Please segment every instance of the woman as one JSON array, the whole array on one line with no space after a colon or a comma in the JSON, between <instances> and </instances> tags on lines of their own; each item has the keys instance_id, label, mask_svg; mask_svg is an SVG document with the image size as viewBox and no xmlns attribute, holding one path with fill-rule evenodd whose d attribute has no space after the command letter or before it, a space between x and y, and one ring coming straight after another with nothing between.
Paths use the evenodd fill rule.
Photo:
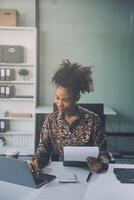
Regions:
<instances>
[{"instance_id":1,"label":"woman","mask_svg":"<svg viewBox=\"0 0 134 200\"><path fill-rule=\"evenodd\" d=\"M100 119L98 115L81 107L77 105L77 102L80 98L81 93L89 92L93 91L93 82L91 77L92 73L90 67L84 67L76 63L72 63L68 60L65 60L61 65L52 78L52 82L56 85L55 99L55 103L58 110L48 116L43 125L40 136L40 141L38 147L34 156L32 160L29 165L31 169L38 173L42 167L48 163L51 155L51 160L63 160L63 146L99 146L99 155L97 159L93 157L88 157L87 160L88 165L91 171L96 172L102 172L108 168L108 160L106 150L106 139L104 133L103 133Z\"/></svg>"}]
</instances>

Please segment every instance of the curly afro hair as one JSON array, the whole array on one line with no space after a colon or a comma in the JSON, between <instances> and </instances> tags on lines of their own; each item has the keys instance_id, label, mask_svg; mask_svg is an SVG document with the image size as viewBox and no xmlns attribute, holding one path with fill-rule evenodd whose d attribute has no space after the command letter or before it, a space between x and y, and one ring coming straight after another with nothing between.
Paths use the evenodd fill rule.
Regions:
<instances>
[{"instance_id":1,"label":"curly afro hair","mask_svg":"<svg viewBox=\"0 0 134 200\"><path fill-rule=\"evenodd\" d=\"M89 94L92 90L93 92L93 81L91 76L92 74L91 67L89 66L83 66L80 64L76 63L72 63L67 59L60 64L60 68L57 70L52 78L52 83L54 83L58 86L61 86L68 89L69 90L75 95L79 95L77 94L88 92Z\"/></svg>"}]
</instances>

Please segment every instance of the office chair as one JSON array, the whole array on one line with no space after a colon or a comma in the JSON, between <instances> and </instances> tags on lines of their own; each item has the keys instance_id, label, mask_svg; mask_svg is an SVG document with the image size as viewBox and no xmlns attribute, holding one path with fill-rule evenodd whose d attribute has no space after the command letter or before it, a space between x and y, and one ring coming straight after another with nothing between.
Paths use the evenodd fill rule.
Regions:
<instances>
[{"instance_id":1,"label":"office chair","mask_svg":"<svg viewBox=\"0 0 134 200\"><path fill-rule=\"evenodd\" d=\"M104 104L102 103L79 103L80 106L95 113L99 115L100 118L102 123L102 127L105 129L105 121L104 108Z\"/></svg>"}]
</instances>

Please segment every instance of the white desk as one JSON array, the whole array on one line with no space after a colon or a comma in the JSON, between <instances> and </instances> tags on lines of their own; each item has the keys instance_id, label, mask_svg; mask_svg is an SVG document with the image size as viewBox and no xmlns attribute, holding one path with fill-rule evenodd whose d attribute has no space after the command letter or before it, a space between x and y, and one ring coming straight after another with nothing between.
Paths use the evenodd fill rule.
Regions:
<instances>
[{"instance_id":1,"label":"white desk","mask_svg":"<svg viewBox=\"0 0 134 200\"><path fill-rule=\"evenodd\" d=\"M0 181L0 199L3 200L90 200L88 199L95 200L129 200L133 200L134 198L134 184L122 184L118 181L113 173L113 168L116 167L130 167L130 168L134 167L134 165L126 165L112 164L107 172L103 174L99 174L93 175L90 181L86 183L87 174L88 176L88 171L84 169L70 167L66 167L66 170L70 170L75 172L76 175L77 173L78 180L81 182L77 183L72 183L74 184L66 183L67 184L58 183L57 179L46 185L45 185L38 189L35 189L27 187L17 185ZM61 162L54 162L52 163L43 170L47 173L58 175L63 166Z\"/></svg>"},{"instance_id":2,"label":"white desk","mask_svg":"<svg viewBox=\"0 0 134 200\"><path fill-rule=\"evenodd\" d=\"M108 171L104 174L92 177L92 179L89 184L89 186L85 195L84 200L89 200L89 198L90 196L92 200L133 200L134 198L134 184L124 184L119 182L116 177L113 173L113 168L116 167L122 167L134 168L134 165L116 164L111 164Z\"/></svg>"}]
</instances>

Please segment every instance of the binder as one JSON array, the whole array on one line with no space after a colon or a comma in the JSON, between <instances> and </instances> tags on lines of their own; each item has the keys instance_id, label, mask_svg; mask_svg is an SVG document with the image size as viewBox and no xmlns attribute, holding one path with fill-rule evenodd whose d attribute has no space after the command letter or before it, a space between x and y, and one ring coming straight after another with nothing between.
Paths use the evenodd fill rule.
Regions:
<instances>
[{"instance_id":1,"label":"binder","mask_svg":"<svg viewBox=\"0 0 134 200\"><path fill-rule=\"evenodd\" d=\"M5 120L0 120L0 132L5 132L6 130L6 125Z\"/></svg>"},{"instance_id":2,"label":"binder","mask_svg":"<svg viewBox=\"0 0 134 200\"><path fill-rule=\"evenodd\" d=\"M10 69L8 68L6 69L6 73L5 80L8 81L15 79L14 78L14 69Z\"/></svg>"},{"instance_id":3,"label":"binder","mask_svg":"<svg viewBox=\"0 0 134 200\"><path fill-rule=\"evenodd\" d=\"M0 80L3 81L5 80L5 69L0 69Z\"/></svg>"},{"instance_id":4,"label":"binder","mask_svg":"<svg viewBox=\"0 0 134 200\"><path fill-rule=\"evenodd\" d=\"M0 97L3 98L5 97L5 86L1 85L0 88Z\"/></svg>"},{"instance_id":5,"label":"binder","mask_svg":"<svg viewBox=\"0 0 134 200\"><path fill-rule=\"evenodd\" d=\"M14 96L14 86L12 85L13 86L8 85L6 86L5 87L5 96L6 98L10 98Z\"/></svg>"},{"instance_id":6,"label":"binder","mask_svg":"<svg viewBox=\"0 0 134 200\"><path fill-rule=\"evenodd\" d=\"M11 80L11 69L6 69L6 81Z\"/></svg>"}]
</instances>

